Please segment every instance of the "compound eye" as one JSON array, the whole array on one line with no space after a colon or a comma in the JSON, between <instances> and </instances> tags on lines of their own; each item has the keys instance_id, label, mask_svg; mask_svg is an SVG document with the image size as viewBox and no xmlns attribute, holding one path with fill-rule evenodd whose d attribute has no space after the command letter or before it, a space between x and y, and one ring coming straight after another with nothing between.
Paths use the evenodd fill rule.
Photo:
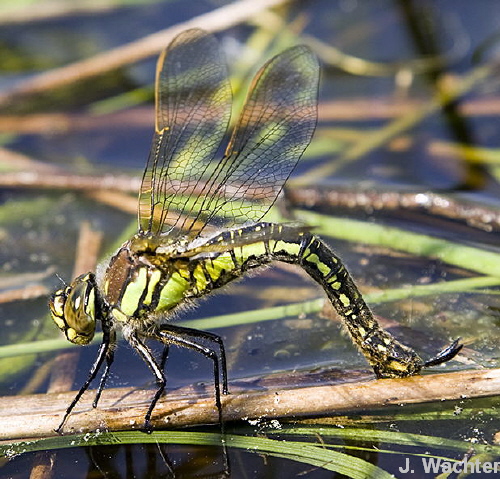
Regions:
<instances>
[{"instance_id":1,"label":"compound eye","mask_svg":"<svg viewBox=\"0 0 500 479\"><path fill-rule=\"evenodd\" d=\"M49 300L49 305L50 311L52 318L58 327L64 332L66 328L66 322L64 316L64 310L67 296L67 292L68 288L57 290Z\"/></svg>"},{"instance_id":2,"label":"compound eye","mask_svg":"<svg viewBox=\"0 0 500 479\"><path fill-rule=\"evenodd\" d=\"M88 344L93 338L95 332L96 322L96 287L93 275L86 274L79 277L66 289L57 291L52 297L49 303L52 317L57 326L63 331L70 342L81 345Z\"/></svg>"}]
</instances>

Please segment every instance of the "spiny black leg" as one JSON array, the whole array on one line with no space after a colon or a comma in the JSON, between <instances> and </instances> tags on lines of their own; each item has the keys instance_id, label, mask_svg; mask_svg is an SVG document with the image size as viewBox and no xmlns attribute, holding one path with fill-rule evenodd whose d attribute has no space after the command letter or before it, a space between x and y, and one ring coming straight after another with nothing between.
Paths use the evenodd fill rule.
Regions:
<instances>
[{"instance_id":1,"label":"spiny black leg","mask_svg":"<svg viewBox=\"0 0 500 479\"><path fill-rule=\"evenodd\" d=\"M220 395L219 364L220 359L217 353L212 349L197 343L189 338L190 332L185 332L185 328L189 331L189 328L175 327L173 331L169 325L158 331L159 339L166 343L173 344L191 349L199 352L213 361L214 375L214 380L215 400L219 418L219 422L223 432L223 427L222 408ZM197 331L195 338L201 337L205 338L201 331Z\"/></svg>"},{"instance_id":2,"label":"spiny black leg","mask_svg":"<svg viewBox=\"0 0 500 479\"><path fill-rule=\"evenodd\" d=\"M215 334L208 332L185 327L181 327L169 324L166 330L173 334L177 334L178 336L190 338L197 338L217 344L219 349L218 362L219 360L219 369L221 373L222 381L222 393L225 395L229 394L228 388L227 371L227 367L225 349L222 338Z\"/></svg>"},{"instance_id":3,"label":"spiny black leg","mask_svg":"<svg viewBox=\"0 0 500 479\"><path fill-rule=\"evenodd\" d=\"M155 339L160 339L167 344L169 343L188 348L200 352L205 356L213 361L214 372L214 383L215 401L218 413L218 418L221 434L221 439L223 451L225 473L221 477L229 477L230 473L230 465L225 438L225 425L222 415L222 409L220 393L220 385L219 374L222 373L223 389L223 394L228 394L227 379L227 371L225 351L222 338L214 334L194 329L169 325L158 331L159 338L155 335ZM196 342L195 340L200 340L209 341L217 344L219 348L219 354L214 350Z\"/></svg>"},{"instance_id":4,"label":"spiny black leg","mask_svg":"<svg viewBox=\"0 0 500 479\"><path fill-rule=\"evenodd\" d=\"M463 344L459 344L460 337L451 343L452 344L445 348L433 357L424 363L424 367L436 366L452 359L459 353L463 346Z\"/></svg>"},{"instance_id":5,"label":"spiny black leg","mask_svg":"<svg viewBox=\"0 0 500 479\"><path fill-rule=\"evenodd\" d=\"M106 357L106 366L100 381L94 400L92 404L93 408L96 408L101 395L106 383L106 381L109 376L110 369L112 364L114 360L114 350L110 349Z\"/></svg>"},{"instance_id":6,"label":"spiny black leg","mask_svg":"<svg viewBox=\"0 0 500 479\"><path fill-rule=\"evenodd\" d=\"M148 433L152 432L151 417L153 409L164 391L166 384L166 379L161 368L158 365L149 349L138 338L135 333L125 335L125 336L129 343L141 356L155 376L158 388L152 400L145 416L144 428Z\"/></svg>"},{"instance_id":7,"label":"spiny black leg","mask_svg":"<svg viewBox=\"0 0 500 479\"><path fill-rule=\"evenodd\" d=\"M169 350L169 346L168 344L164 344L164 345L161 357L160 366L161 370L164 371L165 369L166 362L168 358Z\"/></svg>"},{"instance_id":8,"label":"spiny black leg","mask_svg":"<svg viewBox=\"0 0 500 479\"><path fill-rule=\"evenodd\" d=\"M112 343L109 331L103 331L103 341L100 346L98 352L96 359L93 364L86 380L67 409L62 421L55 432L60 433L69 415L91 383L95 378L103 363L104 359L108 357L108 352Z\"/></svg>"}]
</instances>

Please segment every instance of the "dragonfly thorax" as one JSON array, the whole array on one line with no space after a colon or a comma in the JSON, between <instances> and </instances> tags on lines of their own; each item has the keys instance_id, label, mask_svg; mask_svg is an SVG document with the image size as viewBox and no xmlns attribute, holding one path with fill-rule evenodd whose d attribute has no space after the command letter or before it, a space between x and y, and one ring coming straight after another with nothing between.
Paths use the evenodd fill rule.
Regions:
<instances>
[{"instance_id":1,"label":"dragonfly thorax","mask_svg":"<svg viewBox=\"0 0 500 479\"><path fill-rule=\"evenodd\" d=\"M50 299L49 305L52 318L56 324L64 333L69 341L75 344L84 345L90 343L94 336L96 324L96 304L98 292L94 274L92 273L86 273L76 278L70 285L55 292Z\"/></svg>"},{"instance_id":2,"label":"dragonfly thorax","mask_svg":"<svg viewBox=\"0 0 500 479\"><path fill-rule=\"evenodd\" d=\"M136 253L151 253L155 251L159 244L158 237L144 232L139 232L130 239L125 245L128 245L130 249Z\"/></svg>"},{"instance_id":3,"label":"dragonfly thorax","mask_svg":"<svg viewBox=\"0 0 500 479\"><path fill-rule=\"evenodd\" d=\"M179 238L178 236L170 237L166 234L158 235L154 235L147 233L139 232L128 242L126 244L132 252L138 255L144 255L148 256L155 255L160 255L164 258L174 258L182 256L187 251L189 242L188 238Z\"/></svg>"}]
</instances>

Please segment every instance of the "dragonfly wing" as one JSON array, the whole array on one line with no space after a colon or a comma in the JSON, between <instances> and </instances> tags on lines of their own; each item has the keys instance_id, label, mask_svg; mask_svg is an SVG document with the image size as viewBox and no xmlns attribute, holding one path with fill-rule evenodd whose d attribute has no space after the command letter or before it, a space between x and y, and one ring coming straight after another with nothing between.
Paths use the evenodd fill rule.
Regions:
<instances>
[{"instance_id":1,"label":"dragonfly wing","mask_svg":"<svg viewBox=\"0 0 500 479\"><path fill-rule=\"evenodd\" d=\"M232 97L226 64L215 37L199 29L192 29L179 34L161 55L158 62L156 78L156 123L152 146L143 177L139 200L139 226L141 231L159 234L165 231L167 217L175 227L187 206L190 193L205 174L226 133L230 117Z\"/></svg>"},{"instance_id":2,"label":"dragonfly wing","mask_svg":"<svg viewBox=\"0 0 500 479\"><path fill-rule=\"evenodd\" d=\"M195 220L184 220L184 228L195 229L195 223L217 227L230 227L260 220L270 208L311 140L317 121L317 103L319 76L319 65L316 57L307 46L297 46L289 49L271 59L262 67L253 80L244 108L231 137L224 156L213 169L203 192L192 203L191 216Z\"/></svg>"}]
</instances>

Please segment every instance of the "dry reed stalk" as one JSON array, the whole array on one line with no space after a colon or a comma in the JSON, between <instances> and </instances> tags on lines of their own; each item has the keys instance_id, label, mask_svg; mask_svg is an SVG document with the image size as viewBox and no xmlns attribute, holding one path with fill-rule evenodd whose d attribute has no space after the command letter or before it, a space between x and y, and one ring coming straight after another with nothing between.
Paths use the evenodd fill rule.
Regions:
<instances>
[{"instance_id":1,"label":"dry reed stalk","mask_svg":"<svg viewBox=\"0 0 500 479\"><path fill-rule=\"evenodd\" d=\"M27 95L36 94L99 75L157 54L180 32L187 29L197 27L213 32L228 28L247 20L267 9L284 4L287 0L239 0L186 21L147 36L125 45L98 54L90 58L44 72L30 78L9 89L4 90L0 95L0 106L4 106Z\"/></svg>"},{"instance_id":2,"label":"dry reed stalk","mask_svg":"<svg viewBox=\"0 0 500 479\"><path fill-rule=\"evenodd\" d=\"M500 369L464 371L399 379L374 380L337 385L274 389L270 386L265 390L253 391L232 389L231 394L222 397L224 420L271 419L328 416L350 412L360 413L364 410L399 405L500 395ZM142 427L145 414L153 391L128 388L107 388L103 394L98 408L92 409L91 404L95 391L85 394L77 409L70 417L65 428L65 432L94 432L99 429L124 430ZM74 396L74 391L64 393L0 398L0 440L8 440L55 436L54 429L59 423L68 404ZM170 428L216 423L218 417L212 395L200 399L199 392L191 389L168 393L156 406L152 421L156 428Z\"/></svg>"}]
</instances>

